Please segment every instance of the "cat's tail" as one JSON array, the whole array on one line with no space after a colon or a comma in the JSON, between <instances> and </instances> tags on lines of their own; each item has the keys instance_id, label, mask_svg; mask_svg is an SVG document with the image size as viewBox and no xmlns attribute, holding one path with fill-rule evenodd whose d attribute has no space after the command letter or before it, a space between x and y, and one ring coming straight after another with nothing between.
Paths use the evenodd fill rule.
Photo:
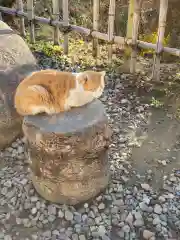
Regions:
<instances>
[{"instance_id":1,"label":"cat's tail","mask_svg":"<svg viewBox=\"0 0 180 240\"><path fill-rule=\"evenodd\" d=\"M30 85L28 86L18 86L17 90L16 91L14 101L16 110L19 114L23 116L28 115L35 115L41 113L52 114L56 112L53 106L53 100L51 95L48 91L47 89L40 85Z\"/></svg>"}]
</instances>

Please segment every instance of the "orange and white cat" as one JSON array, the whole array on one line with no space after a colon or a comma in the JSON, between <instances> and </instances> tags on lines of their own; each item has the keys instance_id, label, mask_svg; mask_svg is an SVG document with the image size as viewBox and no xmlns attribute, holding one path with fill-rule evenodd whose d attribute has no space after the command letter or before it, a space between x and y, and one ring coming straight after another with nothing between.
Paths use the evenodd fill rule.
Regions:
<instances>
[{"instance_id":1,"label":"orange and white cat","mask_svg":"<svg viewBox=\"0 0 180 240\"><path fill-rule=\"evenodd\" d=\"M87 71L77 73L63 72L49 69L47 70L42 70L37 72L33 72L30 76L27 76L18 86L16 90L14 102L15 103L15 107L18 113L23 116L28 115L35 115L41 113L45 113L50 115L58 113L63 111L67 111L74 107L79 107L91 102L95 99L99 98L103 92L105 83L104 82L105 72Z\"/></svg>"}]
</instances>

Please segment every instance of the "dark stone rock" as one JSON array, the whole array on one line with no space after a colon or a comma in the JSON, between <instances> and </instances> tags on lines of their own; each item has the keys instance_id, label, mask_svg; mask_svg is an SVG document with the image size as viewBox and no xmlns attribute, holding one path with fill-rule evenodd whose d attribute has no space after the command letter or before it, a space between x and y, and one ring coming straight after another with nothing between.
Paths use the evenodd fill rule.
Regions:
<instances>
[{"instance_id":1,"label":"dark stone rock","mask_svg":"<svg viewBox=\"0 0 180 240\"><path fill-rule=\"evenodd\" d=\"M14 106L14 95L16 88L21 80L31 72L38 69L35 59L30 50L26 44L21 37L14 32L8 25L1 21L0 22L0 149L2 149L10 144L18 135L22 134L22 126L21 128L22 119L16 112Z\"/></svg>"}]
</instances>

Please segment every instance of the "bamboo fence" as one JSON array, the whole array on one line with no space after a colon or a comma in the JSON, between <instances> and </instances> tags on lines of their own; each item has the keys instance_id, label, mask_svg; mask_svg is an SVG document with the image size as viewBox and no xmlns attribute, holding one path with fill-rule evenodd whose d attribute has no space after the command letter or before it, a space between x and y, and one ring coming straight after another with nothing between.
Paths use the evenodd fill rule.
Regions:
<instances>
[{"instance_id":1,"label":"bamboo fence","mask_svg":"<svg viewBox=\"0 0 180 240\"><path fill-rule=\"evenodd\" d=\"M34 0L27 0L27 12L24 12L23 8L23 4L22 0L17 0L17 9L8 8L6 7L0 6L0 14L4 13L15 16L20 18L20 32L22 36L26 35L24 19L28 19L30 39L33 44L35 41L35 22L51 25L54 29L54 44L59 44L59 31L64 32L64 53L68 55L68 32L74 31L87 36L91 36L93 40L93 50L92 52L94 57L98 57L99 50L98 39L108 42L108 54L109 62L111 62L112 56L112 44L119 44L125 47L129 46L132 48L130 66L130 70L133 74L136 70L137 52L137 48L147 49L151 49L155 50L154 61L152 75L154 79L159 79L160 66L160 62L161 54L165 52L175 56L180 56L180 49L172 48L163 46L163 42L166 23L166 18L168 6L168 0L160 0L159 14L158 35L157 43L155 44L142 41L138 40L138 33L140 18L141 8L143 0L131 0L131 7L133 7L133 14L131 18L133 23L132 28L128 28L131 32L130 34L128 31L127 37L115 36L114 33L114 25L116 2L115 0L110 0L109 4L108 25L108 30L107 34L99 32L100 0L93 0L93 24L92 29L85 28L80 26L73 25L69 23L68 5L69 1L67 0L52 0L53 12L53 18L47 18L36 16L34 13ZM60 1L62 4L63 21L60 21Z\"/></svg>"}]
</instances>

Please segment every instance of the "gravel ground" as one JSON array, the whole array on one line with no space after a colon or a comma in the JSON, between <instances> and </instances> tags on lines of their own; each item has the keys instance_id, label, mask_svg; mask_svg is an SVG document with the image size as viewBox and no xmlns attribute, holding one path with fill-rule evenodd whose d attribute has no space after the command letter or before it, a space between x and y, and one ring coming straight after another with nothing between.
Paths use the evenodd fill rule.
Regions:
<instances>
[{"instance_id":1,"label":"gravel ground","mask_svg":"<svg viewBox=\"0 0 180 240\"><path fill-rule=\"evenodd\" d=\"M146 127L149 123L151 112L149 105L141 103L138 98L128 86L130 77L129 75L123 74L119 76L114 74L109 74L106 88L104 94L101 99L105 105L109 119L109 122L113 130L113 136L109 158L111 163L112 181L106 191L98 196L90 203L85 203L81 206L76 207L52 204L44 200L36 193L28 176L28 163L26 156L23 139L19 139L1 153L0 178L0 185L1 189L0 200L0 239L10 240L13 239L23 240L34 239L43 240L48 239L77 240L94 239L111 240L122 239L128 240L135 239L149 239L147 240L162 239L180 239L180 211L180 171L172 171L170 175L162 179L166 188L156 191L151 182L153 172L150 167L147 171L145 180L141 180L137 181L132 184L128 184L133 176L139 174L133 168L132 161L130 161L131 155L134 148L140 148L146 133ZM58 63L47 58L40 62L44 68L48 67L58 68ZM72 70L67 65L65 69ZM38 56L41 60L43 56ZM141 130L137 136L137 131Z\"/></svg>"}]
</instances>

